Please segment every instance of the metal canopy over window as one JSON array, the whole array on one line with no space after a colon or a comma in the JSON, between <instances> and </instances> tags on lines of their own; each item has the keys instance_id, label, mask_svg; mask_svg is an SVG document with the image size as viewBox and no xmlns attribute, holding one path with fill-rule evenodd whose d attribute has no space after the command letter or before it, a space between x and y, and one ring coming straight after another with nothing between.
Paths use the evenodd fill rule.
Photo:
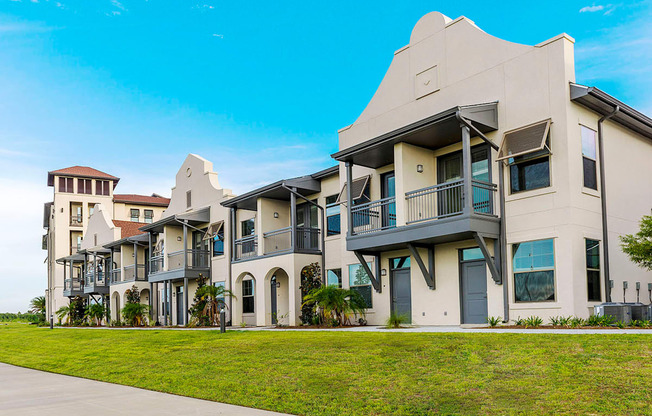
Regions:
<instances>
[{"instance_id":1,"label":"metal canopy over window","mask_svg":"<svg viewBox=\"0 0 652 416\"><path fill-rule=\"evenodd\" d=\"M362 197L363 193L372 175L368 175L363 177L352 180L352 197L354 201ZM345 183L337 199L336 203L339 204L347 202L347 184Z\"/></svg>"},{"instance_id":2,"label":"metal canopy over window","mask_svg":"<svg viewBox=\"0 0 652 416\"><path fill-rule=\"evenodd\" d=\"M203 238L203 240L212 240L219 233L223 226L224 222L225 221L221 220L220 221L213 223L210 224Z\"/></svg>"},{"instance_id":3,"label":"metal canopy over window","mask_svg":"<svg viewBox=\"0 0 652 416\"><path fill-rule=\"evenodd\" d=\"M498 156L496 160L502 160L543 150L546 145L546 140L548 136L551 120L550 119L539 122L514 130L505 133L499 151Z\"/></svg>"}]
</instances>

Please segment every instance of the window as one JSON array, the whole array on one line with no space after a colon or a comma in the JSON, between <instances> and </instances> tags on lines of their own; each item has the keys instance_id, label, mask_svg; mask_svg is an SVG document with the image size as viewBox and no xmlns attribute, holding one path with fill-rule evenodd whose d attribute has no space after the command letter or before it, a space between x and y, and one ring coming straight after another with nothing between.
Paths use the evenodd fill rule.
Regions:
<instances>
[{"instance_id":1,"label":"window","mask_svg":"<svg viewBox=\"0 0 652 416\"><path fill-rule=\"evenodd\" d=\"M327 285L330 286L336 286L340 288L342 287L342 284L341 269L330 269L332 270L327 270Z\"/></svg>"},{"instance_id":2,"label":"window","mask_svg":"<svg viewBox=\"0 0 652 416\"><path fill-rule=\"evenodd\" d=\"M104 181L96 180L96 195L100 195L109 196L110 194L109 186L110 182L108 181Z\"/></svg>"},{"instance_id":3,"label":"window","mask_svg":"<svg viewBox=\"0 0 652 416\"><path fill-rule=\"evenodd\" d=\"M550 186L550 172L549 168L550 158L549 150L545 149L534 153L509 159L510 165L510 183L511 193L515 193L530 190L542 188Z\"/></svg>"},{"instance_id":4,"label":"window","mask_svg":"<svg viewBox=\"0 0 652 416\"><path fill-rule=\"evenodd\" d=\"M187 191L186 194L186 207L189 208L191 207L192 203L191 191Z\"/></svg>"},{"instance_id":5,"label":"window","mask_svg":"<svg viewBox=\"0 0 652 416\"><path fill-rule=\"evenodd\" d=\"M584 126L581 126L582 151L583 161L583 173L584 187L597 190L596 151L596 132Z\"/></svg>"},{"instance_id":6,"label":"window","mask_svg":"<svg viewBox=\"0 0 652 416\"><path fill-rule=\"evenodd\" d=\"M254 280L243 280L242 285L243 313L254 313Z\"/></svg>"},{"instance_id":7,"label":"window","mask_svg":"<svg viewBox=\"0 0 652 416\"><path fill-rule=\"evenodd\" d=\"M223 255L224 253L224 232L223 228L221 228L212 239L213 240L212 247L213 256Z\"/></svg>"},{"instance_id":8,"label":"window","mask_svg":"<svg viewBox=\"0 0 652 416\"><path fill-rule=\"evenodd\" d=\"M484 257L482 253L480 248L470 248L468 249L463 249L462 252L462 261L483 260L484 260Z\"/></svg>"},{"instance_id":9,"label":"window","mask_svg":"<svg viewBox=\"0 0 652 416\"><path fill-rule=\"evenodd\" d=\"M256 219L252 218L251 219L245 220L241 222L241 226L242 236L243 238L249 236L255 235L255 220Z\"/></svg>"},{"instance_id":10,"label":"window","mask_svg":"<svg viewBox=\"0 0 652 416\"><path fill-rule=\"evenodd\" d=\"M73 178L69 178L59 177L59 192L72 193L73 193Z\"/></svg>"},{"instance_id":11,"label":"window","mask_svg":"<svg viewBox=\"0 0 652 416\"><path fill-rule=\"evenodd\" d=\"M588 296L588 301L594 301L599 302L602 300L600 278L600 242L596 240L586 239L585 241L586 255L587 280Z\"/></svg>"},{"instance_id":12,"label":"window","mask_svg":"<svg viewBox=\"0 0 652 416\"><path fill-rule=\"evenodd\" d=\"M394 270L399 269L409 269L411 264L411 258L408 256L404 257L397 258L391 259L390 260L390 269Z\"/></svg>"},{"instance_id":13,"label":"window","mask_svg":"<svg viewBox=\"0 0 652 416\"><path fill-rule=\"evenodd\" d=\"M89 214L89 218L93 215L94 211L94 204L89 204L88 207Z\"/></svg>"},{"instance_id":14,"label":"window","mask_svg":"<svg viewBox=\"0 0 652 416\"><path fill-rule=\"evenodd\" d=\"M80 194L92 194L92 180L88 179L78 179L77 182L78 190L77 188L77 193Z\"/></svg>"},{"instance_id":15,"label":"window","mask_svg":"<svg viewBox=\"0 0 652 416\"><path fill-rule=\"evenodd\" d=\"M130 209L130 220L133 222L139 222L140 212L140 210L138 209L132 209L134 208Z\"/></svg>"},{"instance_id":16,"label":"window","mask_svg":"<svg viewBox=\"0 0 652 416\"><path fill-rule=\"evenodd\" d=\"M326 212L327 232L327 236L335 235L339 235L341 231L340 220L340 206L337 202L338 195L334 195L326 197Z\"/></svg>"},{"instance_id":17,"label":"window","mask_svg":"<svg viewBox=\"0 0 652 416\"><path fill-rule=\"evenodd\" d=\"M361 264L349 265L349 285L351 289L356 291L364 298L368 308L372 308L372 290L371 281L365 270ZM372 268L371 262L367 264Z\"/></svg>"},{"instance_id":18,"label":"window","mask_svg":"<svg viewBox=\"0 0 652 416\"><path fill-rule=\"evenodd\" d=\"M555 297L554 276L554 239L548 239L535 241L513 244L513 264L515 299L516 302L531 302L554 301Z\"/></svg>"},{"instance_id":19,"label":"window","mask_svg":"<svg viewBox=\"0 0 652 416\"><path fill-rule=\"evenodd\" d=\"M149 224L153 222L153 217L154 215L153 210L144 209L144 222Z\"/></svg>"}]
</instances>

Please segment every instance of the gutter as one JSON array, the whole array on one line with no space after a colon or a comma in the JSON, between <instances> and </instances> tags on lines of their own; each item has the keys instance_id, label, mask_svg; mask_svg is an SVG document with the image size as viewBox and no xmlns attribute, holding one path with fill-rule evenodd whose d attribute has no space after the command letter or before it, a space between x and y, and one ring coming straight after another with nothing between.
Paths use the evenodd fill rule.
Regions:
<instances>
[{"instance_id":1,"label":"gutter","mask_svg":"<svg viewBox=\"0 0 652 416\"><path fill-rule=\"evenodd\" d=\"M603 122L608 120L617 114L620 110L620 106L615 104L613 111L599 119L598 124L598 143L600 162L600 178L601 192L602 220L603 248L604 258L603 262L604 266L604 276L605 298L605 302L611 302L610 277L609 247L608 238L607 202L606 197L605 161L604 155L603 134L603 130L602 126Z\"/></svg>"}]
</instances>

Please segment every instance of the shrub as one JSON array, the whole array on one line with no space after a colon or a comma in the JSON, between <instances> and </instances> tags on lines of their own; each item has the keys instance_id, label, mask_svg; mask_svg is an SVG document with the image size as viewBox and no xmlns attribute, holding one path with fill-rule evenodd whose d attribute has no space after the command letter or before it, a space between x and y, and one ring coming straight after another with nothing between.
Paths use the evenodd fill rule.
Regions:
<instances>
[{"instance_id":1,"label":"shrub","mask_svg":"<svg viewBox=\"0 0 652 416\"><path fill-rule=\"evenodd\" d=\"M518 326L525 326L525 319L524 319L519 316L514 322L515 325Z\"/></svg>"},{"instance_id":2,"label":"shrub","mask_svg":"<svg viewBox=\"0 0 652 416\"><path fill-rule=\"evenodd\" d=\"M617 321L615 324L615 326L621 329L625 328L627 325L622 321Z\"/></svg>"},{"instance_id":3,"label":"shrub","mask_svg":"<svg viewBox=\"0 0 652 416\"><path fill-rule=\"evenodd\" d=\"M502 318L500 317L495 317L491 316L487 318L487 322L490 327L495 327L499 325L502 321Z\"/></svg>"},{"instance_id":4,"label":"shrub","mask_svg":"<svg viewBox=\"0 0 652 416\"><path fill-rule=\"evenodd\" d=\"M188 326L208 326L220 324L220 313L222 308L227 308L224 298L227 296L234 297L231 291L221 286L206 285L206 278L200 275L198 286L193 299L193 303L189 309L191 316L191 320Z\"/></svg>"},{"instance_id":5,"label":"shrub","mask_svg":"<svg viewBox=\"0 0 652 416\"><path fill-rule=\"evenodd\" d=\"M614 317L610 315L601 316L595 315L591 315L585 323L586 326L596 326L603 327L612 325L615 319Z\"/></svg>"},{"instance_id":6,"label":"shrub","mask_svg":"<svg viewBox=\"0 0 652 416\"><path fill-rule=\"evenodd\" d=\"M525 326L526 328L530 327L534 328L538 327L543 323L543 319L539 317L535 316L532 316L525 319Z\"/></svg>"},{"instance_id":7,"label":"shrub","mask_svg":"<svg viewBox=\"0 0 652 416\"><path fill-rule=\"evenodd\" d=\"M553 326L561 326L561 317L554 316L549 318L549 324Z\"/></svg>"},{"instance_id":8,"label":"shrub","mask_svg":"<svg viewBox=\"0 0 652 416\"><path fill-rule=\"evenodd\" d=\"M586 323L587 322L583 319L578 317L571 317L570 320L569 326L572 328L577 328L585 325Z\"/></svg>"},{"instance_id":9,"label":"shrub","mask_svg":"<svg viewBox=\"0 0 652 416\"><path fill-rule=\"evenodd\" d=\"M342 326L350 323L350 319L351 315L359 315L364 317L367 305L363 297L355 290L339 288L335 286L323 286L313 290L304 297L303 301L303 305L313 305L313 309L324 317L324 321L332 324L333 320L337 320L338 324Z\"/></svg>"},{"instance_id":10,"label":"shrub","mask_svg":"<svg viewBox=\"0 0 652 416\"><path fill-rule=\"evenodd\" d=\"M398 314L392 312L385 322L386 327L391 328L399 328L408 321L408 317L406 315Z\"/></svg>"},{"instance_id":11,"label":"shrub","mask_svg":"<svg viewBox=\"0 0 652 416\"><path fill-rule=\"evenodd\" d=\"M147 323L146 317L148 312L149 306L144 304L138 303L128 303L123 307L121 312L124 319L125 324L132 326L142 326Z\"/></svg>"},{"instance_id":12,"label":"shrub","mask_svg":"<svg viewBox=\"0 0 652 416\"><path fill-rule=\"evenodd\" d=\"M315 303L312 301L306 302L305 299L310 293L322 287L321 276L321 269L319 263L312 263L302 269L301 274L301 283L300 288L302 297L304 301L302 305L300 318L303 324L310 324L314 322L315 310L316 310Z\"/></svg>"}]
</instances>

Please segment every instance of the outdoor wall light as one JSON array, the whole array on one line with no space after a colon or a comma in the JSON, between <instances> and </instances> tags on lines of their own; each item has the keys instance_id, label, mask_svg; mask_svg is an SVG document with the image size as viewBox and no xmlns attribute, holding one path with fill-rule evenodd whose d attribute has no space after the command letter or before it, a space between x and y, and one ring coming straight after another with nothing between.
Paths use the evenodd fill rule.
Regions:
<instances>
[{"instance_id":1,"label":"outdoor wall light","mask_svg":"<svg viewBox=\"0 0 652 416\"><path fill-rule=\"evenodd\" d=\"M278 212L274 212L273 216L274 216L275 219L279 218L279 214Z\"/></svg>"},{"instance_id":2,"label":"outdoor wall light","mask_svg":"<svg viewBox=\"0 0 652 416\"><path fill-rule=\"evenodd\" d=\"M276 283L276 287L277 289L281 287L281 283L277 281Z\"/></svg>"},{"instance_id":3,"label":"outdoor wall light","mask_svg":"<svg viewBox=\"0 0 652 416\"><path fill-rule=\"evenodd\" d=\"M182 241L182 237L178 236L177 239L177 241Z\"/></svg>"},{"instance_id":4,"label":"outdoor wall light","mask_svg":"<svg viewBox=\"0 0 652 416\"><path fill-rule=\"evenodd\" d=\"M418 164L417 167L417 172L419 173L423 173L424 169L423 165L422 164Z\"/></svg>"},{"instance_id":5,"label":"outdoor wall light","mask_svg":"<svg viewBox=\"0 0 652 416\"><path fill-rule=\"evenodd\" d=\"M387 270L385 269L381 269L381 276L386 276L387 274Z\"/></svg>"}]
</instances>

